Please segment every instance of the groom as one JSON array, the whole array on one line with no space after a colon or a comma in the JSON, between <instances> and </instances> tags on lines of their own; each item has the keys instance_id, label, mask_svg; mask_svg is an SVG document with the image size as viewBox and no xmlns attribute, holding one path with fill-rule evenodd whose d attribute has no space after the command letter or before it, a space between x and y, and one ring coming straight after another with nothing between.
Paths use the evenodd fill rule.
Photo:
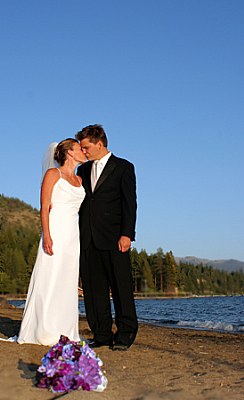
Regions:
<instances>
[{"instance_id":1,"label":"groom","mask_svg":"<svg viewBox=\"0 0 244 400\"><path fill-rule=\"evenodd\" d=\"M81 272L86 312L88 323L94 335L94 339L89 342L90 347L108 346L114 350L128 350L137 335L138 325L133 294L133 287L129 249L135 237L136 207L136 183L134 166L126 160L114 156L107 148L107 138L102 125L89 125L76 134L76 138L80 141L81 148L89 161L78 168L77 174L82 177L82 183L86 192L86 197L80 208ZM116 334L112 333L112 319L110 301L110 289L112 293L115 312Z\"/></svg>"}]
</instances>

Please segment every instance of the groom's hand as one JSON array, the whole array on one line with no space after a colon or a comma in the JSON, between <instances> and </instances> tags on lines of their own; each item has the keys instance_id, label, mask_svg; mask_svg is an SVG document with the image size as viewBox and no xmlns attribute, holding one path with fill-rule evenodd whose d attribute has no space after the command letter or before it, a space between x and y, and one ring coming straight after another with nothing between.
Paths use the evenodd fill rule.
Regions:
<instances>
[{"instance_id":1,"label":"groom's hand","mask_svg":"<svg viewBox=\"0 0 244 400\"><path fill-rule=\"evenodd\" d=\"M129 237L123 236L121 236L118 242L119 251L124 252L128 251L129 250L131 245L131 241Z\"/></svg>"}]
</instances>

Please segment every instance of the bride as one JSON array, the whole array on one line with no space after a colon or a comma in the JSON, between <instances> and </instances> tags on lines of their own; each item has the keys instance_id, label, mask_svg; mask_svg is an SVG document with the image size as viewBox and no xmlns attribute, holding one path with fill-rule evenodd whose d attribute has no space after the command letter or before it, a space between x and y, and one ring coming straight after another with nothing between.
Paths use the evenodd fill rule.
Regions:
<instances>
[{"instance_id":1,"label":"bride","mask_svg":"<svg viewBox=\"0 0 244 400\"><path fill-rule=\"evenodd\" d=\"M77 140L69 138L60 142L56 147L54 154L54 159L61 167L48 169L44 177L41 190L41 214L42 234L37 255L28 290L27 298L20 330L17 342L21 344L26 343L31 343L51 346L58 342L60 335L68 336L70 340L79 341L78 320L78 297L79 255L79 241L78 212L85 195L85 191L80 177L75 174L75 170L78 164L84 163L86 159Z\"/></svg>"}]
</instances>

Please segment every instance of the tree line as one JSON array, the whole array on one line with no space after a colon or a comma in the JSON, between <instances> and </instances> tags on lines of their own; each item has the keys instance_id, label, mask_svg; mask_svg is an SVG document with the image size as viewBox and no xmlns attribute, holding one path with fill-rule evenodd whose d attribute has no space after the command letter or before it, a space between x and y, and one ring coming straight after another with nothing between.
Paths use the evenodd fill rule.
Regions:
<instances>
[{"instance_id":1,"label":"tree line","mask_svg":"<svg viewBox=\"0 0 244 400\"><path fill-rule=\"evenodd\" d=\"M140 294L145 296L210 295L223 295L244 294L244 274L242 270L229 273L226 271L215 269L211 266L205 266L201 264L195 266L189 263L182 263L177 264L172 251L164 253L163 249L159 248L156 253L147 254L146 250L139 251L133 247L131 250L132 272L134 288L135 294ZM38 248L40 237L40 224L38 211L20 200L0 195L0 293L5 294L25 294L27 291Z\"/></svg>"},{"instance_id":2,"label":"tree line","mask_svg":"<svg viewBox=\"0 0 244 400\"><path fill-rule=\"evenodd\" d=\"M161 247L155 253L148 255L145 250L137 251L134 247L131 251L133 280L135 292L143 293L145 295L185 295L225 295L244 294L244 273L242 270L233 272L229 272L213 268L212 266L200 264L194 265L189 263L181 262L177 265L172 251L164 253Z\"/></svg>"}]
</instances>

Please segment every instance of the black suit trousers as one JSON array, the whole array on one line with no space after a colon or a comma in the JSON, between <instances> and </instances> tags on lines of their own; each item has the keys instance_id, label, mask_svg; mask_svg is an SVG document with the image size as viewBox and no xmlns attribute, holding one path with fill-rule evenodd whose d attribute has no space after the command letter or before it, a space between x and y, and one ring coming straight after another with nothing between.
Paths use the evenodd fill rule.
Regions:
<instances>
[{"instance_id":1,"label":"black suit trousers","mask_svg":"<svg viewBox=\"0 0 244 400\"><path fill-rule=\"evenodd\" d=\"M108 250L98 250L95 246L93 242L91 242L88 249L81 251L81 274L87 319L89 325L94 335L94 339L103 342L109 341L113 338L112 327L112 318L110 298L110 288L112 293L115 313L115 322L117 329L114 339L129 346L133 343L138 329L138 325L133 294L133 284L131 271L130 252L121 253L118 249Z\"/></svg>"}]
</instances>

